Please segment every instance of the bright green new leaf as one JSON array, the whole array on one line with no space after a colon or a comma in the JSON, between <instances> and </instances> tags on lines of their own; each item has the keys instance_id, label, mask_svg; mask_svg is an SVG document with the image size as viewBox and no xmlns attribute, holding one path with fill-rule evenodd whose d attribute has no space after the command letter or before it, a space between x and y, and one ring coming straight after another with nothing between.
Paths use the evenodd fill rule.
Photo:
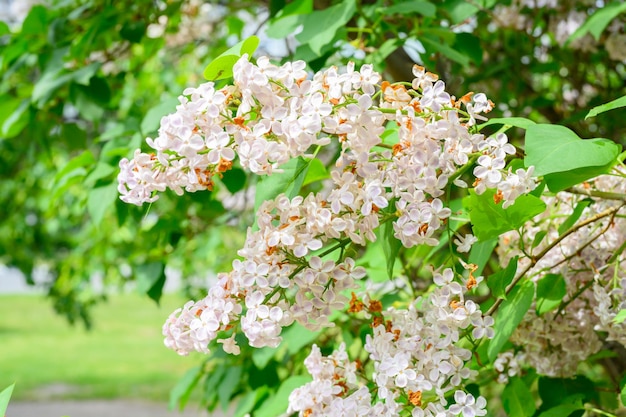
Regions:
<instances>
[{"instance_id":1,"label":"bright green new leaf","mask_svg":"<svg viewBox=\"0 0 626 417\"><path fill-rule=\"evenodd\" d=\"M531 305L534 297L535 287L532 282L527 281L520 285L518 284L509 295L509 298L502 303L496 317L495 321L494 330L495 336L490 342L488 348L488 358L492 364L504 345L508 340L524 317Z\"/></svg>"},{"instance_id":2,"label":"bright green new leaf","mask_svg":"<svg viewBox=\"0 0 626 417\"><path fill-rule=\"evenodd\" d=\"M474 234L478 239L482 241L497 237L504 232L516 229L535 216L543 212L546 207L545 203L539 198L532 195L523 195L517 198L514 204L506 209L502 209L502 203L496 205L494 201L495 190L487 190L483 194L479 195L472 191L469 196L464 199L464 203L469 211L471 221Z\"/></svg>"},{"instance_id":3,"label":"bright green new leaf","mask_svg":"<svg viewBox=\"0 0 626 417\"><path fill-rule=\"evenodd\" d=\"M487 284L491 291L493 296L497 298L501 298L506 299L507 297L506 292L506 288L512 281L515 276L517 270L518 260L518 256L514 256L509 262L506 268L502 269L495 273L489 276L487 280Z\"/></svg>"},{"instance_id":4,"label":"bright green new leaf","mask_svg":"<svg viewBox=\"0 0 626 417\"><path fill-rule=\"evenodd\" d=\"M620 400L622 404L622 406L626 406L626 385L623 387L622 388L620 394Z\"/></svg>"},{"instance_id":5,"label":"bright green new leaf","mask_svg":"<svg viewBox=\"0 0 626 417\"><path fill-rule=\"evenodd\" d=\"M21 30L21 35L37 35L42 34L46 32L48 28L48 12L47 8L42 5L36 5L31 8L23 22Z\"/></svg>"},{"instance_id":6,"label":"bright green new leaf","mask_svg":"<svg viewBox=\"0 0 626 417\"><path fill-rule=\"evenodd\" d=\"M310 165L308 171L304 180L302 186L305 186L312 183L330 178L330 176L323 163L319 159L315 158L310 161Z\"/></svg>"},{"instance_id":7,"label":"bright green new leaf","mask_svg":"<svg viewBox=\"0 0 626 417\"><path fill-rule=\"evenodd\" d=\"M624 322L626 319L626 309L622 309L617 313L616 317L613 318L613 322L618 324Z\"/></svg>"},{"instance_id":8,"label":"bright green new leaf","mask_svg":"<svg viewBox=\"0 0 626 417\"><path fill-rule=\"evenodd\" d=\"M1 392L0 393L0 416L5 416L6 412L14 387L15 383L6 388Z\"/></svg>"},{"instance_id":9,"label":"bright green new leaf","mask_svg":"<svg viewBox=\"0 0 626 417\"><path fill-rule=\"evenodd\" d=\"M272 396L262 403L261 407L254 413L255 417L274 417L280 415L286 411L288 403L289 396L294 389L304 385L313 379L309 376L296 375L290 377L283 382L277 392Z\"/></svg>"},{"instance_id":10,"label":"bright green new leaf","mask_svg":"<svg viewBox=\"0 0 626 417\"><path fill-rule=\"evenodd\" d=\"M212 81L215 81L230 78L233 74L233 66L244 54L248 54L249 58L256 50L259 44L259 38L255 36L251 36L233 46L213 60L210 64L208 64L203 73L205 79Z\"/></svg>"},{"instance_id":11,"label":"bright green new leaf","mask_svg":"<svg viewBox=\"0 0 626 417\"><path fill-rule=\"evenodd\" d=\"M505 387L502 394L502 399L503 407L509 417L525 417L532 416L536 409L533 397L527 385L518 377L510 378L509 382Z\"/></svg>"},{"instance_id":12,"label":"bright green new leaf","mask_svg":"<svg viewBox=\"0 0 626 417\"><path fill-rule=\"evenodd\" d=\"M619 98L599 106L592 108L589 112L585 117L585 120L589 118L594 117L599 114L622 107L626 107L626 96L624 96Z\"/></svg>"},{"instance_id":13,"label":"bright green new leaf","mask_svg":"<svg viewBox=\"0 0 626 417\"><path fill-rule=\"evenodd\" d=\"M581 216L585 208L586 208L593 203L593 199L587 198L578 202L573 211L571 215L560 225L558 229L559 235L561 235L574 225Z\"/></svg>"},{"instance_id":14,"label":"bright green new leaf","mask_svg":"<svg viewBox=\"0 0 626 417\"><path fill-rule=\"evenodd\" d=\"M10 29L7 23L3 21L0 21L0 36L3 36L7 34L11 33Z\"/></svg>"},{"instance_id":15,"label":"bright green new leaf","mask_svg":"<svg viewBox=\"0 0 626 417\"><path fill-rule=\"evenodd\" d=\"M511 127L518 127L523 129L527 129L531 126L537 124L531 120L521 117L509 117L507 118L494 118L490 119L486 122L479 125L477 130L481 130L485 127L491 125L501 125L508 126L506 130Z\"/></svg>"},{"instance_id":16,"label":"bright green new leaf","mask_svg":"<svg viewBox=\"0 0 626 417\"><path fill-rule=\"evenodd\" d=\"M382 7L378 8L379 12L384 15L391 15L395 14L408 15L413 13L417 13L423 16L428 17L434 17L436 13L436 6L431 3L427 1L419 0L408 1L404 1L387 7Z\"/></svg>"},{"instance_id":17,"label":"bright green new leaf","mask_svg":"<svg viewBox=\"0 0 626 417\"><path fill-rule=\"evenodd\" d=\"M598 8L595 13L588 18L567 40L566 45L577 39L582 37L589 33L594 37L596 41L599 41L602 33L613 19L626 10L626 3L615 2L615 3L608 4Z\"/></svg>"},{"instance_id":18,"label":"bright green new leaf","mask_svg":"<svg viewBox=\"0 0 626 417\"><path fill-rule=\"evenodd\" d=\"M556 309L561 303L566 294L566 284L562 274L547 274L537 282L537 292L536 311L538 315L542 315L547 312Z\"/></svg>"},{"instance_id":19,"label":"bright green new leaf","mask_svg":"<svg viewBox=\"0 0 626 417\"><path fill-rule=\"evenodd\" d=\"M197 384L203 372L203 366L197 366L188 370L175 386L170 393L169 404L169 409L174 410L178 404L180 410L182 410L187 402L193 390Z\"/></svg>"},{"instance_id":20,"label":"bright green new leaf","mask_svg":"<svg viewBox=\"0 0 626 417\"><path fill-rule=\"evenodd\" d=\"M346 0L323 10L318 10L304 16L302 20L303 28L302 32L296 35L296 39L302 44L307 44L316 55L321 56L323 47L331 43L339 29L345 26L352 17L356 11L356 5L355 0Z\"/></svg>"},{"instance_id":21,"label":"bright green new leaf","mask_svg":"<svg viewBox=\"0 0 626 417\"><path fill-rule=\"evenodd\" d=\"M587 167L602 167L615 161L620 151L620 146L610 140L601 138L582 140L572 131L564 126L543 124L536 124L527 128L525 145L526 155L524 161L525 167L535 166L534 175L541 176L553 173L565 172Z\"/></svg>"}]
</instances>

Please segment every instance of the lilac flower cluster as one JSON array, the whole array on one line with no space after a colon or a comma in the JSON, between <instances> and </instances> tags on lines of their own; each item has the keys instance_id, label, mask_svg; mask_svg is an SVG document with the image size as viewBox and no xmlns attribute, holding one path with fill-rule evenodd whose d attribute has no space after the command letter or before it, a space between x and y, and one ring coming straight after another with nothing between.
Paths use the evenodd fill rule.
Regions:
<instances>
[{"instance_id":1,"label":"lilac flower cluster","mask_svg":"<svg viewBox=\"0 0 626 417\"><path fill-rule=\"evenodd\" d=\"M565 377L575 375L579 363L601 350L605 342L617 342L626 347L626 323L614 320L618 313L626 308L626 259L623 254L625 219L619 212L625 205L626 187L623 170L616 170L615 175L606 175L584 184L584 188L563 191L552 197L544 197L550 209L525 229L521 239L517 233L510 232L501 236L498 250L502 264L506 264L512 256L520 255L519 268L525 268L531 261L527 254L535 255L541 252L553 242L561 238L529 271L528 275L535 282L545 278L547 274L560 274L565 282L566 294L560 306L539 316L533 306L527 313L523 321L510 339L519 347L513 360L513 352L507 352L508 360L503 357L501 366L504 373L504 363L512 362L513 375L524 364L532 366L542 375ZM615 211L613 215L603 217L589 223L563 238L560 226L573 213L576 206L589 197L596 200L585 208L578 222L583 222L600 213ZM546 235L533 249L533 243L538 235ZM551 275L545 279L557 279Z\"/></svg>"},{"instance_id":2,"label":"lilac flower cluster","mask_svg":"<svg viewBox=\"0 0 626 417\"><path fill-rule=\"evenodd\" d=\"M450 268L434 275L435 290L423 299L403 310L390 309L384 313L384 319L374 320L373 335L367 335L364 348L373 364L372 376L364 375L357 362L350 362L343 345L327 358L321 357L319 349L315 346L305 363L313 381L293 391L290 397L289 412L299 412L299 416L399 416L402 410L410 410L412 417L436 416L441 417L462 415L466 417L481 416L486 414L484 397L475 398L461 388L463 382L477 374L467 366L473 352L459 345L463 331L473 325L473 335L476 339L493 337L493 318L484 317L474 302L464 297L468 289L454 280L454 273ZM372 394L364 384L363 379L373 381L377 390ZM445 395L454 391L455 404L449 406ZM414 306L421 301L421 312Z\"/></svg>"},{"instance_id":3,"label":"lilac flower cluster","mask_svg":"<svg viewBox=\"0 0 626 417\"><path fill-rule=\"evenodd\" d=\"M467 179L479 194L491 187L506 207L536 186L531 171L505 169L507 157L515 152L504 134L486 138L472 127L493 105L484 94L468 94L457 100L445 91L445 83L416 65L411 88L382 81L368 64L358 71L350 64L343 73L334 67L307 78L303 61L276 66L260 57L255 66L244 57L234 66L234 83L218 90L212 82L185 90L175 113L163 118L158 137L146 140L153 153L136 152L133 160L120 161L119 188L123 201L139 205L157 200L159 192L169 188L178 193L212 189L215 176L227 172L235 162L257 175L269 175L280 170L281 165L295 157L310 158L323 147L333 146L338 155L325 188L320 193L290 198L282 194L262 204L257 213L258 230L249 229L244 246L229 273L220 273L205 299L187 303L170 316L163 327L166 345L183 355L195 350L206 353L214 339L229 353L238 354L240 350L234 336L242 331L252 347L279 346L282 329L296 321L311 330L334 326L330 314L351 304L347 295L361 287L357 283L366 277L366 271L347 255L346 246L373 243L380 224L391 222L395 238L404 246L437 245L451 211L444 198L448 186L468 187ZM465 287L456 282L451 269L433 277L437 288L421 302L429 308L421 314L414 308L384 312L386 323L375 323L365 349L375 364L372 378L379 389L375 397L360 385L342 347L328 362L315 347L307 365L317 384L291 405L303 415L331 415L339 409L362 410L357 415L396 415L409 400L414 416L462 415L467 417L484 414L485 401L464 392L460 385L473 374L466 365L472 352L460 345L469 339L493 338L493 318L483 316L476 304L463 295L480 280L472 277ZM468 234L455 240L460 252L468 252L477 239ZM387 129L397 133L397 141L385 144L381 138ZM445 395L453 390L456 403L447 408ZM339 386L329 379L329 375L343 382ZM477 163L472 173L463 174Z\"/></svg>"}]
</instances>

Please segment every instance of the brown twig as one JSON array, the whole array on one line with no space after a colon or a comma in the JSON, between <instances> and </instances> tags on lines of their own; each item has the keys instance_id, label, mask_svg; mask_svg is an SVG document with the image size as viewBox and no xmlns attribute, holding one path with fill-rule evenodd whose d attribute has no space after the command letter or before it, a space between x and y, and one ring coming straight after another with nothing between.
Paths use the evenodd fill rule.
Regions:
<instances>
[{"instance_id":1,"label":"brown twig","mask_svg":"<svg viewBox=\"0 0 626 417\"><path fill-rule=\"evenodd\" d=\"M609 208L573 226L561 235L540 252L537 256L531 257L529 265L513 279L511 283L505 288L505 294L509 294L516 285L528 272L534 266L555 247L570 235L585 226L608 216L615 216L620 209L626 204L619 205L621 206ZM503 298L498 298L486 313L486 315L492 315L499 307L503 303Z\"/></svg>"}]
</instances>

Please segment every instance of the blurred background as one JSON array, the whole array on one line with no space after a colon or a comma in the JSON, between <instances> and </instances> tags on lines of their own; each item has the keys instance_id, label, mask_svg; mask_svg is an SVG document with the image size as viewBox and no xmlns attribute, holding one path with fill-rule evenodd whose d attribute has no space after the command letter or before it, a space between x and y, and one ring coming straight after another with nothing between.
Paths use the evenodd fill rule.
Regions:
<instances>
[{"instance_id":1,"label":"blurred background","mask_svg":"<svg viewBox=\"0 0 626 417\"><path fill-rule=\"evenodd\" d=\"M161 116L173 112L183 88L200 84L205 66L229 47L253 34L262 38L257 55L269 55L277 62L304 59L312 72L331 65L372 63L389 81L412 80L411 67L417 63L438 74L459 97L468 92L485 92L497 105L490 117L517 116L568 126L584 138L603 137L625 144L626 112L622 108L585 121L588 109L626 95L626 8L622 1L490 0L375 0L219 1L184 0L0 0L0 389L15 382L13 408L54 400L120 400L158 403L159 410L191 403L190 409L224 410L237 402L236 416L255 410L255 416L272 416L284 411L285 388L280 385L301 363L313 338L297 329L288 334L294 342L282 349L242 350L242 356L231 357L217 351L208 356L181 358L163 347L160 328L169 313L189 299L201 298L217 272L228 270L253 216L250 207L256 180L236 167L212 191L178 196L168 192L148 208L123 204L117 197L117 162L145 144L144 138L156 134ZM32 410L30 416L52 414ZM126 415L140 416L128 407Z\"/></svg>"}]
</instances>

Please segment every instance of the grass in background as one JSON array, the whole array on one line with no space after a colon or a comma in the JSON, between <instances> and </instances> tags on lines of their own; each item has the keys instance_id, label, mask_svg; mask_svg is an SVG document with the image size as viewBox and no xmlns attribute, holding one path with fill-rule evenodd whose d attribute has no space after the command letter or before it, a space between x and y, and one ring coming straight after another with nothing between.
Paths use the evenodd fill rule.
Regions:
<instances>
[{"instance_id":1,"label":"grass in background","mask_svg":"<svg viewBox=\"0 0 626 417\"><path fill-rule=\"evenodd\" d=\"M40 296L0 296L0 388L16 383L13 400L31 400L39 398L81 399L92 398L123 398L167 401L171 389L188 368L199 364L200 356L182 357L164 347L161 327L168 315L186 301L175 295L164 295L160 307L143 295L126 294L111 296L108 302L95 306L93 313L94 323L92 331L87 331L81 326L71 326L61 317L55 314L48 300Z\"/></svg>"}]
</instances>

